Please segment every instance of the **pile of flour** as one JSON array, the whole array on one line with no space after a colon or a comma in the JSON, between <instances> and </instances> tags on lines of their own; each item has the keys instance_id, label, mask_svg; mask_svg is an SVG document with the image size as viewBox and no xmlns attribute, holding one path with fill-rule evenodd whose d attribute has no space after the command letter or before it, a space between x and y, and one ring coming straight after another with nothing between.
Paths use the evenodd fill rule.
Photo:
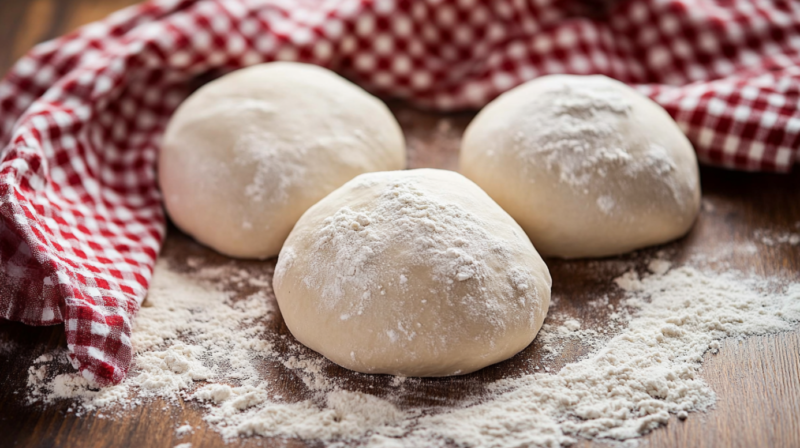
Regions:
<instances>
[{"instance_id":1,"label":"pile of flour","mask_svg":"<svg viewBox=\"0 0 800 448\"><path fill-rule=\"evenodd\" d=\"M386 384L380 376L356 375L356 382L362 381L360 390L337 376L326 373L331 363L270 330L279 320L269 286L269 272L255 275L231 264L209 268L189 259L181 274L162 261L157 266L150 294L136 321L133 338L136 351L133 370L122 384L106 388L96 388L77 375L69 372L64 352L42 354L30 368L28 397L33 401L72 400L74 412L84 413L100 407L110 418L130 407L144 405L153 396L199 403L207 422L227 439L258 435L322 440L332 444L353 440L367 446L444 446L448 444L497 447L565 445L582 438L634 439L666 423L672 414L687 419L688 413L707 409L715 402L715 394L699 375L704 353L719 351L719 339L789 331L800 318L800 284L786 285L774 280L754 278L735 273L712 274L690 266L674 267L664 260L651 261L644 272L630 270L614 281L623 298L615 307L603 296L592 304L610 310L610 322L604 329L592 329L559 311L557 301L537 340L545 345L545 358L558 356L560 344L568 340L588 341L591 353L557 371L546 366L483 386L486 392L443 407L414 407L403 401L427 380L396 378ZM309 398L281 396L286 387L272 382L288 378L275 372L293 372ZM371 381L384 391L379 397L362 391L371 389Z\"/></svg>"}]
</instances>

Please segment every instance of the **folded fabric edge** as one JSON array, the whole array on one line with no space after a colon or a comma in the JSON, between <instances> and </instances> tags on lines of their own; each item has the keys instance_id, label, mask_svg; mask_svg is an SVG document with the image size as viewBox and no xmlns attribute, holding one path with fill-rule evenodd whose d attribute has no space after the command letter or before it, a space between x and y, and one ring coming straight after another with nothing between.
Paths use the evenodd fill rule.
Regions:
<instances>
[{"instance_id":1,"label":"folded fabric edge","mask_svg":"<svg viewBox=\"0 0 800 448\"><path fill-rule=\"evenodd\" d=\"M47 242L38 240L45 235L37 236L28 220L36 220L19 204L12 184L0 181L0 318L35 326L45 326L63 323L67 341L68 355L72 365L88 380L99 385L117 384L124 379L130 367L132 356L131 336L132 318L139 309L139 302L135 295L118 292L112 295L103 292L90 277L81 275L46 250ZM1 170L5 176L15 176L7 170Z\"/></svg>"}]
</instances>

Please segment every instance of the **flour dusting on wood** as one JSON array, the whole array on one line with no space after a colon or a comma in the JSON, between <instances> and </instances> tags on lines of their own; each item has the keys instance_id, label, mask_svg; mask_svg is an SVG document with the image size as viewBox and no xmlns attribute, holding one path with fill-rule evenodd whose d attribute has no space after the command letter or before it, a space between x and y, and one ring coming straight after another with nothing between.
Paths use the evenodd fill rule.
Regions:
<instances>
[{"instance_id":1,"label":"flour dusting on wood","mask_svg":"<svg viewBox=\"0 0 800 448\"><path fill-rule=\"evenodd\" d=\"M605 326L591 328L558 309L557 297L536 342L543 345L542 365L531 366L530 372L512 373L454 404L422 407L409 405L404 398L426 384L426 379L357 375L361 388L332 372L338 368L289 338L269 329L280 320L269 284L269 270L258 275L230 264L207 266L193 258L182 266L159 262L148 298L136 320L133 337L136 352L131 375L120 385L99 389L71 371L64 352L44 353L29 367L29 401L71 400L70 412L89 415L98 409L111 418L159 396L177 405L184 401L202 410L205 420L226 439L257 436L318 440L333 444L352 440L366 446L486 446L495 447L568 445L581 438L634 439L666 423L674 415L682 419L713 406L715 394L699 375L705 352L718 353L721 339L789 331L800 321L800 286L738 273L713 274L691 266L674 266L661 259L651 260L642 271L631 269L615 279L616 291L624 297L615 305L602 294L589 305L609 314ZM566 343L584 343L587 353L558 370L547 363L558 359ZM311 398L283 396L285 386L271 383L277 378L301 383ZM183 436L194 429L183 425L175 431Z\"/></svg>"}]
</instances>

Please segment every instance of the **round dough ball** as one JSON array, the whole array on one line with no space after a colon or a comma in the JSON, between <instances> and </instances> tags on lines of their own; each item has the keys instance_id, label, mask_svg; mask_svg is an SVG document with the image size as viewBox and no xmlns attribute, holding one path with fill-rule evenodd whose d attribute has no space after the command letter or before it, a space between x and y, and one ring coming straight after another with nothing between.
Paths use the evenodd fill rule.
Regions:
<instances>
[{"instance_id":1,"label":"round dough ball","mask_svg":"<svg viewBox=\"0 0 800 448\"><path fill-rule=\"evenodd\" d=\"M542 324L549 305L551 279L547 268L521 228L476 185L455 172L428 169L365 174L357 177L309 209L297 223L280 254L272 284L285 322L297 340L345 368L367 373L384 373L406 376L444 376L468 373L511 357L530 344Z\"/></svg>"},{"instance_id":2,"label":"round dough ball","mask_svg":"<svg viewBox=\"0 0 800 448\"><path fill-rule=\"evenodd\" d=\"M203 243L224 254L245 258L268 258L277 254L296 221L310 206L357 175L367 172L404 169L405 165L405 144L399 124L383 103L355 85L326 69L306 64L278 62L258 65L233 72L202 87L181 105L170 121L161 148L158 177L169 216L177 226Z\"/></svg>"},{"instance_id":3,"label":"round dough ball","mask_svg":"<svg viewBox=\"0 0 800 448\"><path fill-rule=\"evenodd\" d=\"M480 186L521 225L541 255L567 258L608 256L672 240L689 231L699 211L700 189L697 161L692 146L673 120L660 106L622 83L603 76L551 75L530 81L502 95L484 108L467 128L461 147L460 171Z\"/></svg>"}]
</instances>

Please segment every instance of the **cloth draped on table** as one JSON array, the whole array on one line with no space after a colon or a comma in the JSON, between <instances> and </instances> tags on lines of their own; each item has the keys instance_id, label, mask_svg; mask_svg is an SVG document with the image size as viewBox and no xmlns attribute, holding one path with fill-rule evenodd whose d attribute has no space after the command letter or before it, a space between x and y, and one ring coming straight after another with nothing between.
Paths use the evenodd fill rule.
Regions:
<instances>
[{"instance_id":1,"label":"cloth draped on table","mask_svg":"<svg viewBox=\"0 0 800 448\"><path fill-rule=\"evenodd\" d=\"M241 67L272 60L294 60L321 65L340 72L378 95L401 98L419 106L442 111L479 108L502 92L534 77L552 73L604 74L630 84L663 106L691 139L702 162L741 170L789 171L800 153L800 3L789 1L636 0L621 2L602 19L575 14L574 0L347 0L335 1L203 0L154 0L124 10L33 49L13 67L0 86L0 317L33 325L64 323L71 362L85 377L103 385L123 380L132 360L131 322L145 295L166 228L155 172L159 139L172 112L199 82Z\"/></svg>"}]
</instances>

